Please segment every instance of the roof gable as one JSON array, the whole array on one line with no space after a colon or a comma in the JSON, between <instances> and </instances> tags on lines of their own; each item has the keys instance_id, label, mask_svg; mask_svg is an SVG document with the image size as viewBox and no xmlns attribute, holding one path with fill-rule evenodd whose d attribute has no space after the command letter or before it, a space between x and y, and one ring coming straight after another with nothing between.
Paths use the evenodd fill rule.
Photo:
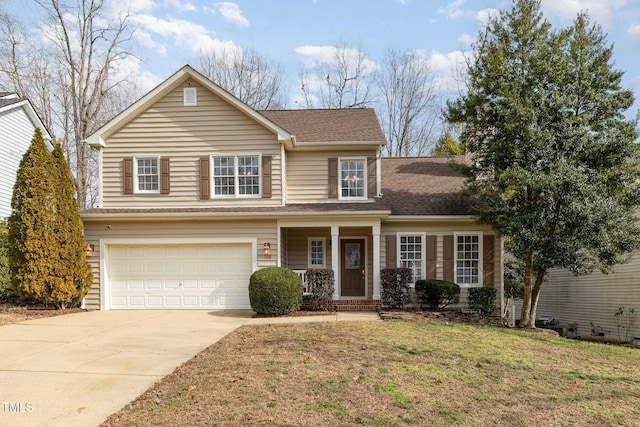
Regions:
<instances>
[{"instance_id":1,"label":"roof gable","mask_svg":"<svg viewBox=\"0 0 640 427\"><path fill-rule=\"evenodd\" d=\"M41 128L43 139L50 150L54 150L51 144L52 137L29 100L25 98L19 98L17 94L10 92L0 92L0 113L4 113L13 110L22 109L29 119L35 128Z\"/></svg>"},{"instance_id":2,"label":"roof gable","mask_svg":"<svg viewBox=\"0 0 640 427\"><path fill-rule=\"evenodd\" d=\"M94 146L104 146L106 139L175 88L189 79L192 79L268 129L275 133L280 141L290 145L296 137L253 109L188 65L186 65L141 98L108 122L87 138L87 143Z\"/></svg>"}]
</instances>

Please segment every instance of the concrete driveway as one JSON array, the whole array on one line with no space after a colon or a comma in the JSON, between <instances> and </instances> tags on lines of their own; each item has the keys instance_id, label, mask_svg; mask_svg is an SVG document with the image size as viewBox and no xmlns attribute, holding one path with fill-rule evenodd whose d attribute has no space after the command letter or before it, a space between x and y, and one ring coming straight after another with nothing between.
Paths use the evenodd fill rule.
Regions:
<instances>
[{"instance_id":1,"label":"concrete driveway","mask_svg":"<svg viewBox=\"0 0 640 427\"><path fill-rule=\"evenodd\" d=\"M249 311L105 311L87 312L23 322L0 327L0 426L95 426L120 409L177 367L233 330L245 324L257 324L349 320L378 320L377 313L341 313L323 316L253 319Z\"/></svg>"}]
</instances>

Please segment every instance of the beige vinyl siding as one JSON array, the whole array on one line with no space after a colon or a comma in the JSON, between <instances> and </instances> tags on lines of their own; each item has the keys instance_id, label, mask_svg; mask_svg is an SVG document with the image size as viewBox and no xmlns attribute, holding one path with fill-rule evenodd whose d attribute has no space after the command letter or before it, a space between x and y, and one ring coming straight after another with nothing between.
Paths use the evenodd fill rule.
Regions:
<instances>
[{"instance_id":1,"label":"beige vinyl siding","mask_svg":"<svg viewBox=\"0 0 640 427\"><path fill-rule=\"evenodd\" d=\"M176 88L109 137L103 150L103 208L238 206L277 206L281 204L281 151L276 135L203 87L193 84L198 90L198 106L183 106L183 90L187 82ZM246 155L272 155L272 198L213 198L209 200L200 200L199 175L199 158L213 154ZM157 155L170 158L171 190L169 195L149 194L123 195L123 157Z\"/></svg>"},{"instance_id":2,"label":"beige vinyl siding","mask_svg":"<svg viewBox=\"0 0 640 427\"><path fill-rule=\"evenodd\" d=\"M630 330L629 338L640 337L640 287L637 282L640 270L640 255L634 255L629 264L616 266L614 273L607 275L598 272L585 276L575 276L568 270L555 269L551 271L547 282L543 284L537 311L537 317L550 316L556 319L563 324L578 323L578 333L582 338L591 339L591 322L599 326L605 331L605 335L602 339L608 341L618 341L618 331L615 314L619 307L634 308L636 313L631 317L635 321ZM515 314L516 318L520 318L521 303L519 303ZM621 330L623 341L626 331Z\"/></svg>"},{"instance_id":3,"label":"beige vinyl siding","mask_svg":"<svg viewBox=\"0 0 640 427\"><path fill-rule=\"evenodd\" d=\"M386 235L397 235L397 233L426 233L426 236L436 236L436 258L437 262L436 267L436 279L444 279L443 256L444 258L443 240L443 236L449 235L469 233L470 234L481 233L484 235L495 235L490 226L480 225L474 222L461 223L457 222L443 222L441 223L408 223L404 224L395 222L386 224L382 226L380 243L381 247L381 267L386 268ZM500 241L497 235L494 244L494 286L497 290L497 295L499 300L497 304L500 308L503 297L501 291L503 282L502 273L502 258ZM466 307L468 300L468 290L462 287L461 294L460 307Z\"/></svg>"},{"instance_id":4,"label":"beige vinyl siding","mask_svg":"<svg viewBox=\"0 0 640 427\"><path fill-rule=\"evenodd\" d=\"M329 246L331 242L330 228L292 228L290 229L285 229L286 255L283 265L291 269L298 270L311 268L308 264L308 239L311 237L325 239L325 268L331 268L331 250Z\"/></svg>"},{"instance_id":5,"label":"beige vinyl siding","mask_svg":"<svg viewBox=\"0 0 640 427\"><path fill-rule=\"evenodd\" d=\"M364 158L371 157L375 157L376 154L374 150L367 151L323 152L312 151L302 152L288 152L286 161L287 179L287 203L335 202L336 199L328 199L328 158L357 157Z\"/></svg>"},{"instance_id":6,"label":"beige vinyl siding","mask_svg":"<svg viewBox=\"0 0 640 427\"><path fill-rule=\"evenodd\" d=\"M275 220L253 221L219 220L215 221L199 220L169 221L85 221L85 234L87 242L95 245L95 253L87 259L91 263L94 275L93 285L85 300L85 307L90 308L100 308L100 239L130 239L131 244L136 244L136 239L151 238L161 238L173 239L177 237L181 239L204 239L208 238L227 239L257 238L257 258L258 268L275 266L277 262L277 229ZM263 243L268 241L271 245L271 255L268 257L263 254Z\"/></svg>"}]
</instances>

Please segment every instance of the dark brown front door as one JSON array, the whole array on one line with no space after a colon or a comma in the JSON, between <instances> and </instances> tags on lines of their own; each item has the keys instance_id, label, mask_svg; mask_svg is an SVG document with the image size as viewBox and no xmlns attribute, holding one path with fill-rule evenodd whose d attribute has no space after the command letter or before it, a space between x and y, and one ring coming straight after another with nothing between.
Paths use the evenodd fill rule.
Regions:
<instances>
[{"instance_id":1,"label":"dark brown front door","mask_svg":"<svg viewBox=\"0 0 640 427\"><path fill-rule=\"evenodd\" d=\"M350 296L361 297L365 296L365 264L364 239L349 239L341 241L341 296Z\"/></svg>"}]
</instances>

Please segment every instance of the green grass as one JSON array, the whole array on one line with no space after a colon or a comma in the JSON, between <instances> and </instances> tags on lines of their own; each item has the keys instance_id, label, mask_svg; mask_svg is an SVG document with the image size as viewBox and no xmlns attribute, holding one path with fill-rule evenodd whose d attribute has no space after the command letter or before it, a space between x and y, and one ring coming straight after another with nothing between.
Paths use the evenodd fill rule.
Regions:
<instances>
[{"instance_id":1,"label":"green grass","mask_svg":"<svg viewBox=\"0 0 640 427\"><path fill-rule=\"evenodd\" d=\"M532 334L523 331L416 320L354 323L333 322L274 326L250 326L239 329L200 354L146 393L128 408L113 416L105 425L212 425L206 420L217 420L214 425L335 426L363 425L370 426L529 426L640 425L640 350L567 340L544 334Z\"/></svg>"}]
</instances>

